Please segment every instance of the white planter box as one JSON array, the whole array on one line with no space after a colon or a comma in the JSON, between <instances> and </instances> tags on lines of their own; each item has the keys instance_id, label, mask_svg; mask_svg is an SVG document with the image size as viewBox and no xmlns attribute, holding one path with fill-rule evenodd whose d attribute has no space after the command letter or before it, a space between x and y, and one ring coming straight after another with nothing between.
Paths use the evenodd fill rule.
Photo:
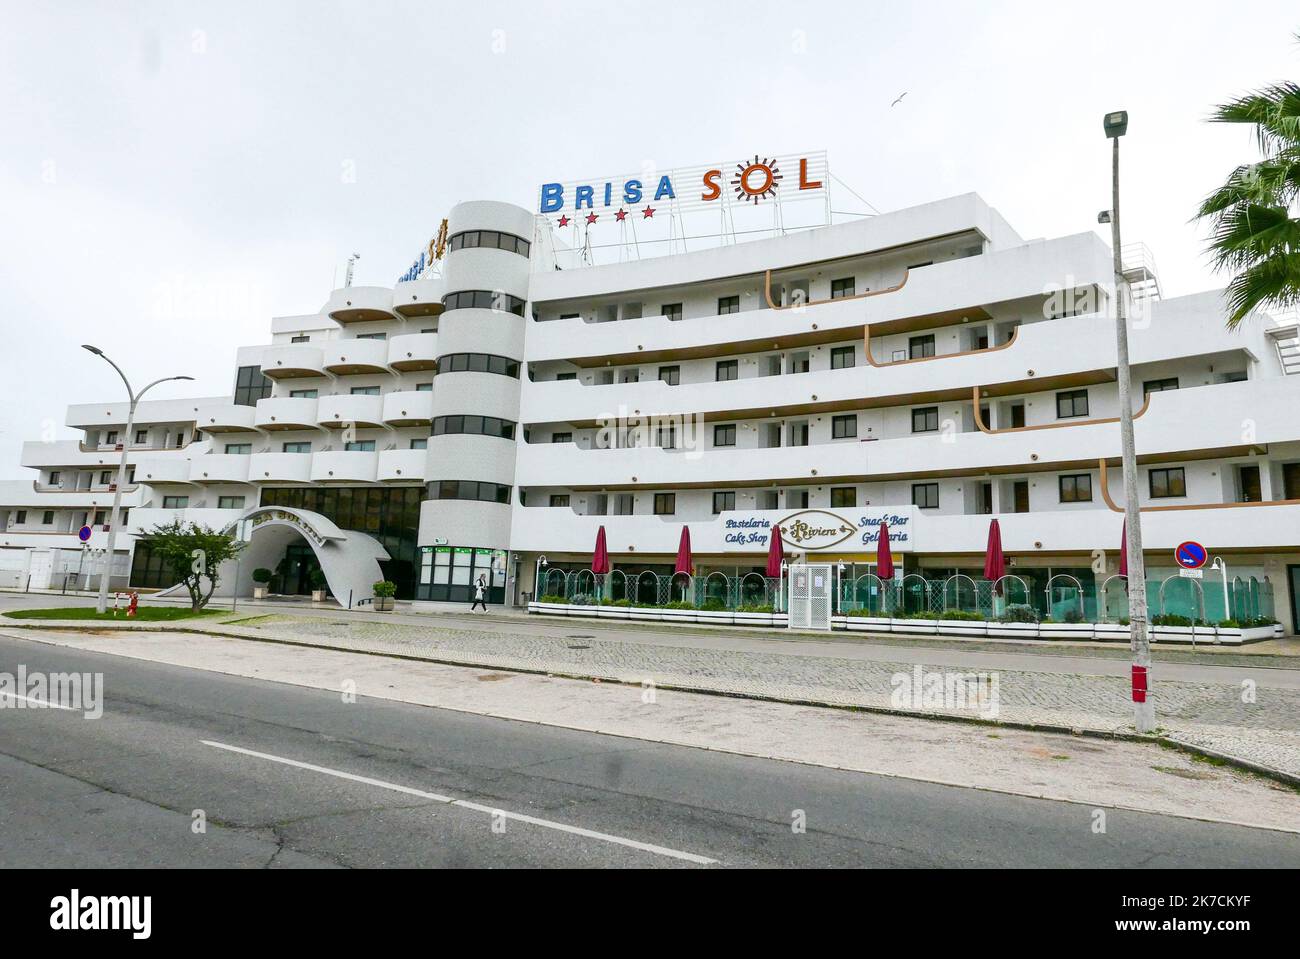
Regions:
<instances>
[{"instance_id":1,"label":"white planter box","mask_svg":"<svg viewBox=\"0 0 1300 959\"><path fill-rule=\"evenodd\" d=\"M1279 624L1275 626L1269 626L1255 627L1241 630L1241 641L1246 642L1252 642L1264 640L1276 637L1282 635L1282 628Z\"/></svg>"},{"instance_id":2,"label":"white planter box","mask_svg":"<svg viewBox=\"0 0 1300 959\"><path fill-rule=\"evenodd\" d=\"M1088 640L1093 638L1094 630L1094 625L1090 623L1041 623L1039 627L1039 637L1047 639Z\"/></svg>"},{"instance_id":3,"label":"white planter box","mask_svg":"<svg viewBox=\"0 0 1300 959\"><path fill-rule=\"evenodd\" d=\"M529 612L547 615L566 615L568 610L567 605L548 603L534 602L530 602L529 607Z\"/></svg>"},{"instance_id":4,"label":"white planter box","mask_svg":"<svg viewBox=\"0 0 1300 959\"><path fill-rule=\"evenodd\" d=\"M858 617L850 616L842 618L845 624L843 628L853 632L888 633L894 631L895 625L893 620L874 617Z\"/></svg>"},{"instance_id":5,"label":"white planter box","mask_svg":"<svg viewBox=\"0 0 1300 959\"><path fill-rule=\"evenodd\" d=\"M738 625L771 627L774 623L775 618L775 614L769 613L741 612L737 612L733 614L734 625Z\"/></svg>"},{"instance_id":6,"label":"white planter box","mask_svg":"<svg viewBox=\"0 0 1300 959\"><path fill-rule=\"evenodd\" d=\"M1156 626L1152 628L1152 635L1154 639L1170 642L1191 642L1193 638L1193 629L1189 627ZM1195 637L1197 642L1213 642L1215 638L1215 630L1211 627L1195 627Z\"/></svg>"},{"instance_id":7,"label":"white planter box","mask_svg":"<svg viewBox=\"0 0 1300 959\"><path fill-rule=\"evenodd\" d=\"M659 621L665 618L671 613L677 611L661 611L657 609L649 608L634 608L629 609L629 619L636 621Z\"/></svg>"},{"instance_id":8,"label":"white planter box","mask_svg":"<svg viewBox=\"0 0 1300 959\"><path fill-rule=\"evenodd\" d=\"M696 622L708 624L720 624L729 625L734 623L734 618L736 614L730 611L698 611L694 614Z\"/></svg>"},{"instance_id":9,"label":"white planter box","mask_svg":"<svg viewBox=\"0 0 1300 959\"><path fill-rule=\"evenodd\" d=\"M1103 641L1117 641L1128 642L1131 638L1131 631L1129 626L1109 623L1094 624L1093 633L1095 639Z\"/></svg>"},{"instance_id":10,"label":"white planter box","mask_svg":"<svg viewBox=\"0 0 1300 959\"><path fill-rule=\"evenodd\" d=\"M914 619L915 620L893 620L891 631L895 633L920 634L934 634L938 632L938 621Z\"/></svg>"},{"instance_id":11,"label":"white planter box","mask_svg":"<svg viewBox=\"0 0 1300 959\"><path fill-rule=\"evenodd\" d=\"M1284 635L1284 631L1283 627L1280 623L1272 626L1272 635L1279 638Z\"/></svg>"},{"instance_id":12,"label":"white planter box","mask_svg":"<svg viewBox=\"0 0 1300 959\"><path fill-rule=\"evenodd\" d=\"M312 603L322 603L326 601L326 590L312 590Z\"/></svg>"},{"instance_id":13,"label":"white planter box","mask_svg":"<svg viewBox=\"0 0 1300 959\"><path fill-rule=\"evenodd\" d=\"M253 586L253 599L265 599L268 591L266 586Z\"/></svg>"},{"instance_id":14,"label":"white planter box","mask_svg":"<svg viewBox=\"0 0 1300 959\"><path fill-rule=\"evenodd\" d=\"M992 637L1026 639L1034 639L1039 637L1039 627L1037 623L1002 623L992 622L987 625L987 635Z\"/></svg>"},{"instance_id":15,"label":"white planter box","mask_svg":"<svg viewBox=\"0 0 1300 959\"><path fill-rule=\"evenodd\" d=\"M972 621L951 621L939 620L938 625L938 631L939 635L963 636L986 636L988 632L988 623Z\"/></svg>"}]
</instances>

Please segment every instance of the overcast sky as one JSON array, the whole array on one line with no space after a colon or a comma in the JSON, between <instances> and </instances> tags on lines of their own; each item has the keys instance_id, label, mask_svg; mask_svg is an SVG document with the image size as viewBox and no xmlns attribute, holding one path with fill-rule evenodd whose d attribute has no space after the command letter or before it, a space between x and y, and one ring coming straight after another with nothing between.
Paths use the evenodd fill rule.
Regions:
<instances>
[{"instance_id":1,"label":"overcast sky","mask_svg":"<svg viewBox=\"0 0 1300 959\"><path fill-rule=\"evenodd\" d=\"M1096 213L1109 205L1109 151L1100 124L1105 111L1126 107L1133 117L1125 147L1125 240L1147 242L1156 256L1166 297L1222 285L1207 268L1201 234L1189 219L1198 201L1236 164L1256 156L1248 133L1202 122L1211 105L1268 82L1300 78L1300 11L1294 0L1217 2L783 2L337 2L22 2L0 3L0 373L0 478L17 477L21 441L69 434L62 426L68 403L119 398L123 388L108 367L76 347L90 341L110 352L138 382L181 372L197 378L190 391L161 386L155 396L228 394L238 346L267 341L271 316L316 312L350 253L361 253L355 282L392 285L456 201L491 198L532 206L539 182L637 170L648 160L665 169L739 157L826 149L833 173L882 211L976 190L1029 239L1096 229Z\"/></svg>"}]
</instances>

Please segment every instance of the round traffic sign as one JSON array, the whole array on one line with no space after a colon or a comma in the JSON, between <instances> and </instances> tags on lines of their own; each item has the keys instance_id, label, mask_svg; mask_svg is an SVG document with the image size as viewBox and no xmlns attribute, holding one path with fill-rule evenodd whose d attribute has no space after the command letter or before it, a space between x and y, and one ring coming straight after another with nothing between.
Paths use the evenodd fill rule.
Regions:
<instances>
[{"instance_id":1,"label":"round traffic sign","mask_svg":"<svg viewBox=\"0 0 1300 959\"><path fill-rule=\"evenodd\" d=\"M84 543L88 542L92 536L92 528L88 525L83 525L78 532L79 540Z\"/></svg>"},{"instance_id":2,"label":"round traffic sign","mask_svg":"<svg viewBox=\"0 0 1300 959\"><path fill-rule=\"evenodd\" d=\"M1208 552L1204 546L1194 541L1187 541L1178 546L1175 552L1176 561L1183 569L1195 570L1203 568L1208 563Z\"/></svg>"}]
</instances>

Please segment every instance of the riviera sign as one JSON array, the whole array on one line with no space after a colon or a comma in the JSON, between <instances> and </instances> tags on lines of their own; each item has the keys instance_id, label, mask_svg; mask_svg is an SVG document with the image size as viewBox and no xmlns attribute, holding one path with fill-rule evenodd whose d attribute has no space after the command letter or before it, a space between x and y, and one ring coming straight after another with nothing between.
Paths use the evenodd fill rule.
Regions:
<instances>
[{"instance_id":1,"label":"riviera sign","mask_svg":"<svg viewBox=\"0 0 1300 959\"><path fill-rule=\"evenodd\" d=\"M774 521L769 517L757 514L733 515L723 521L724 541L728 546L766 550L773 525L780 527L784 545L793 552L818 552L849 544L873 548L877 546L882 522L888 525L892 549L907 551L911 549L912 512L874 511L851 518L825 510L803 510Z\"/></svg>"},{"instance_id":2,"label":"riviera sign","mask_svg":"<svg viewBox=\"0 0 1300 959\"><path fill-rule=\"evenodd\" d=\"M648 166L642 173L616 177L601 177L580 181L543 183L538 190L538 212L543 215L558 215L557 226L566 227L578 216L593 225L605 212L621 223L634 212L641 219L652 219L661 205L674 212L686 212L736 203L756 205L764 200L779 199L780 192L792 192L800 198L825 196L825 181L829 174L825 152L768 157L756 154L747 159L660 172Z\"/></svg>"}]
</instances>

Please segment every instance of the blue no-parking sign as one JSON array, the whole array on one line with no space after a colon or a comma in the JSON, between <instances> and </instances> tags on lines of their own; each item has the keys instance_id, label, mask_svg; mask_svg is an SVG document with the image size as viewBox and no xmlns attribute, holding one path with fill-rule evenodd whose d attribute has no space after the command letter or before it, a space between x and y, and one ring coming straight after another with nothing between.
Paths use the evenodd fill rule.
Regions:
<instances>
[{"instance_id":1,"label":"blue no-parking sign","mask_svg":"<svg viewBox=\"0 0 1300 959\"><path fill-rule=\"evenodd\" d=\"M79 540L84 543L88 542L92 535L92 528L88 525L83 525L78 532Z\"/></svg>"},{"instance_id":2,"label":"blue no-parking sign","mask_svg":"<svg viewBox=\"0 0 1300 959\"><path fill-rule=\"evenodd\" d=\"M1179 545L1175 551L1175 558L1181 568L1191 570L1200 570L1208 563L1208 552L1204 546L1194 541L1188 541Z\"/></svg>"}]
</instances>

